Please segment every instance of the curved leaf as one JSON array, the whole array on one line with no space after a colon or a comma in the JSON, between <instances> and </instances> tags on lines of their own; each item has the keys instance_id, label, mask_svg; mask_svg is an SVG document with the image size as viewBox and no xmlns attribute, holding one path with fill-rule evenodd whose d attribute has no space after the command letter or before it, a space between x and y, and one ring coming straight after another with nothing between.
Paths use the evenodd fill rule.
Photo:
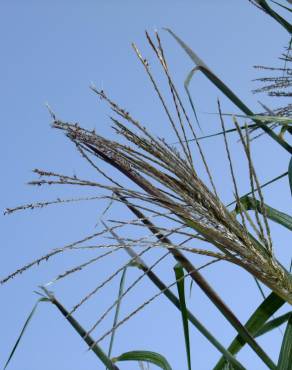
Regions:
<instances>
[{"instance_id":1,"label":"curved leaf","mask_svg":"<svg viewBox=\"0 0 292 370\"><path fill-rule=\"evenodd\" d=\"M261 189L275 182L284 177L288 174L288 172L284 172L284 173L261 185L260 187ZM241 196L241 198L243 198L247 196L252 194L252 191L249 192ZM236 203L236 200L235 200L230 203L226 205L228 207ZM255 191L258 191L258 189L255 189ZM292 172L292 167L291 170Z\"/></svg>"},{"instance_id":2,"label":"curved leaf","mask_svg":"<svg viewBox=\"0 0 292 370\"><path fill-rule=\"evenodd\" d=\"M257 4L261 6L265 11L268 14L273 18L280 24L291 34L292 32L292 25L288 22L270 7L266 1L267 0L257 0Z\"/></svg>"},{"instance_id":3,"label":"curved leaf","mask_svg":"<svg viewBox=\"0 0 292 370\"><path fill-rule=\"evenodd\" d=\"M11 352L4 366L3 370L5 370L13 357L14 354L24 334L24 333L28 326L40 302L49 301L48 299L44 298L40 298L35 304L32 310L28 316L22 329Z\"/></svg>"},{"instance_id":4,"label":"curved leaf","mask_svg":"<svg viewBox=\"0 0 292 370\"><path fill-rule=\"evenodd\" d=\"M285 6L273 0L270 1L272 2L286 10L290 12L292 12L292 9Z\"/></svg>"},{"instance_id":5,"label":"curved leaf","mask_svg":"<svg viewBox=\"0 0 292 370\"><path fill-rule=\"evenodd\" d=\"M126 361L142 361L151 363L159 367L164 370L172 370L172 369L167 360L161 355L155 352L150 351L136 350L135 351L131 351L127 352L124 353L119 356L112 359L113 362Z\"/></svg>"},{"instance_id":6,"label":"curved leaf","mask_svg":"<svg viewBox=\"0 0 292 370\"><path fill-rule=\"evenodd\" d=\"M279 308L283 306L285 302L283 299L273 292L260 304L260 305L251 316L247 322L246 321L245 327L251 335L255 335L261 329L265 323ZM228 351L233 354L237 354L247 342L239 335L237 335L228 348ZM214 368L214 370L220 370L224 369L226 362L223 356L219 361Z\"/></svg>"},{"instance_id":7,"label":"curved leaf","mask_svg":"<svg viewBox=\"0 0 292 370\"><path fill-rule=\"evenodd\" d=\"M292 314L290 314L282 344L279 357L278 365L277 369L280 370L291 370L292 358Z\"/></svg>"},{"instance_id":8,"label":"curved leaf","mask_svg":"<svg viewBox=\"0 0 292 370\"><path fill-rule=\"evenodd\" d=\"M288 170L288 174L289 182L291 193L292 195L292 156L289 162Z\"/></svg>"},{"instance_id":9,"label":"curved leaf","mask_svg":"<svg viewBox=\"0 0 292 370\"><path fill-rule=\"evenodd\" d=\"M255 337L261 336L262 335L278 327L288 320L291 314L291 312L286 313L274 319L269 321L256 333Z\"/></svg>"},{"instance_id":10,"label":"curved leaf","mask_svg":"<svg viewBox=\"0 0 292 370\"><path fill-rule=\"evenodd\" d=\"M259 121L263 123L267 123L276 122L282 125L292 125L292 119L287 117L280 116L264 115L242 115L238 114L222 113L222 116L229 116L233 117L233 116L241 118L246 118ZM216 113L214 114L219 114L217 113Z\"/></svg>"},{"instance_id":11,"label":"curved leaf","mask_svg":"<svg viewBox=\"0 0 292 370\"><path fill-rule=\"evenodd\" d=\"M110 340L109 348L108 353L108 357L112 357L111 356L115 335L115 328L118 321L119 313L120 312L121 300L124 289L126 275L127 267L129 266L126 266L122 271L122 273L119 286L118 297L118 301L116 307L113 323L112 327L113 329Z\"/></svg>"},{"instance_id":12,"label":"curved leaf","mask_svg":"<svg viewBox=\"0 0 292 370\"><path fill-rule=\"evenodd\" d=\"M191 48L170 29L166 28L165 30L171 34L171 35L177 42L197 66L196 70L200 70L215 86L237 106L244 113L249 116L254 116L254 114L234 92L221 80L215 75L199 57L195 53ZM252 120L256 123L261 125L259 126L272 138L280 145L292 155L292 147L285 141L278 136L275 132L265 125L262 125L258 120L254 119Z\"/></svg>"},{"instance_id":13,"label":"curved leaf","mask_svg":"<svg viewBox=\"0 0 292 370\"><path fill-rule=\"evenodd\" d=\"M291 230L292 230L292 217L265 204L264 204L266 215L268 218L285 227ZM246 210L256 210L261 213L262 213L261 202L258 200L248 196L247 196L240 199L240 202ZM238 205L236 208L236 212L238 212Z\"/></svg>"}]
</instances>

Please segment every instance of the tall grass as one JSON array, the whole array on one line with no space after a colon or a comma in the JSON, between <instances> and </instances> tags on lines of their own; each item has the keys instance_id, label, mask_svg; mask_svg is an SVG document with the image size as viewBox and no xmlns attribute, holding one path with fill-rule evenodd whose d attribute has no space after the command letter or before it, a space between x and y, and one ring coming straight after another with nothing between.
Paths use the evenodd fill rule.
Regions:
<instances>
[{"instance_id":1,"label":"tall grass","mask_svg":"<svg viewBox=\"0 0 292 370\"><path fill-rule=\"evenodd\" d=\"M68 311L46 287L41 288L42 301L51 302L77 332L108 369L118 369L117 362L132 361L152 363L164 369L172 369L167 359L158 353L139 349L111 358L112 349L116 330L162 294L181 312L188 367L191 370L193 362L189 332L194 326L223 356L213 369L233 368L245 369L235 356L246 343L269 369L289 369L292 362L291 316L290 311L277 318L272 317L279 308L292 303L292 279L288 264L284 265L278 261L273 243L269 222L276 222L290 230L292 229L292 217L268 205L262 189L288 174L292 185L292 164L285 174L281 175L265 184L260 184L253 161L251 142L254 133L263 132L291 155L292 148L284 136L291 133L290 105L274 111L264 106L265 113L256 115L247 106L206 64L192 49L171 30L167 30L196 65L186 78L185 88L191 109L186 108L184 97L174 83L159 33L151 36L146 32L146 38L153 53L164 74L168 87L170 99L166 98L148 62L134 43L133 48L164 110L169 126L177 141L178 147L159 137L114 100L104 91L91 87L92 91L109 106L111 114L110 118L117 141L106 138L77 124L62 121L51 111L52 127L64 133L87 163L104 179L99 182L39 169L34 171L39 178L30 182L33 186L56 185L66 185L92 188L104 194L91 197L58 200L25 205L7 209L6 213L77 201L87 201L105 199L124 206L133 216L132 220L118 220L111 227L108 221L103 221L103 228L99 231L73 243L51 251L20 268L1 280L1 285L34 266L69 250L107 248L107 251L58 275L52 283L56 282L84 269L121 249L129 255L129 261L111 274L93 290L87 294ZM218 101L218 119L223 130L216 135L222 135L226 156L229 166L235 199L228 207L221 199L201 144L202 137L197 136L198 124L195 108L188 86L194 74L199 72L206 77L242 111L242 115L231 115L235 127L228 131L225 126L226 114L222 113L220 102ZM240 267L253 277L259 286L261 281L271 291L244 325L203 276L200 270L220 261L225 261ZM188 309L184 283L188 279L198 285L208 298L234 328L238 334L227 349ZM90 328L85 329L73 316L91 297L118 275L121 279L118 296ZM147 278L158 288L158 292L140 305L124 318L120 319L120 307L123 299L143 278ZM244 195L240 194L228 139L230 132L236 132L247 163L250 192ZM273 82L256 91L267 91L273 95L290 97L290 93L278 91L291 85L290 46L284 55L285 65L280 70L285 76L259 79L262 83ZM276 328L287 321L286 327L277 365L255 339ZM152 270L167 256L171 256L175 264L175 279L169 286ZM291 34L291 25L264 1L253 1L255 5L266 12ZM115 309L113 325L99 339L92 339L93 330ZM148 267L142 256L153 249L165 249L165 254ZM125 275L128 265L141 270L140 276L125 289ZM129 181L121 183L119 175L113 178L100 168L100 162L104 162L113 167ZM130 225L135 228L135 236L121 237L118 230ZM200 267L194 265L192 256L197 254L209 258L208 262ZM108 353L100 348L100 342L109 335L111 344ZM34 312L34 308L19 337L6 365L7 366ZM96 244L96 238L106 235L109 239L108 243ZM199 160L203 166L206 176L202 177L198 172ZM195 249L191 243L198 239L203 247ZM135 252L136 245L143 247L140 253ZM177 296L170 288L177 286ZM141 236L140 230L146 231L146 236ZM195 123L191 118L191 113L195 114ZM87 245L89 241L95 244L91 247Z\"/></svg>"}]
</instances>

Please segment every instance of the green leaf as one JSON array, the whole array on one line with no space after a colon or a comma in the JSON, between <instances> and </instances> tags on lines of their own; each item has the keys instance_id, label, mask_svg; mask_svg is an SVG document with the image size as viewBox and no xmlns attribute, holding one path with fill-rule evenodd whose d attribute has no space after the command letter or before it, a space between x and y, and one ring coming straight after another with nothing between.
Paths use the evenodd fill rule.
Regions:
<instances>
[{"instance_id":1,"label":"green leaf","mask_svg":"<svg viewBox=\"0 0 292 370\"><path fill-rule=\"evenodd\" d=\"M277 369L280 370L291 370L292 358L292 314L290 314L286 328L285 333L282 344L279 357L278 365Z\"/></svg>"},{"instance_id":2,"label":"green leaf","mask_svg":"<svg viewBox=\"0 0 292 370\"><path fill-rule=\"evenodd\" d=\"M290 12L292 12L292 9L285 6L273 0L270 1L276 4L286 10Z\"/></svg>"},{"instance_id":3,"label":"green leaf","mask_svg":"<svg viewBox=\"0 0 292 370\"><path fill-rule=\"evenodd\" d=\"M195 139L190 139L186 141L189 142L197 140L202 140L218 136L228 133L233 133L238 132L236 127L231 129L228 129L224 131L226 132L221 131L211 134L203 136L200 136ZM247 128L255 128L259 126L256 124L251 124L249 125L245 125L240 127L240 129L244 130ZM177 144L180 142L176 142L172 144Z\"/></svg>"},{"instance_id":4,"label":"green leaf","mask_svg":"<svg viewBox=\"0 0 292 370\"><path fill-rule=\"evenodd\" d=\"M111 355L114 341L115 333L115 328L118 321L119 314L120 310L121 302L121 298L124 290L125 280L126 276L127 266L123 269L122 274L122 275L120 280L118 296L118 301L116 307L115 314L112 327L113 327L113 330L111 335L108 353L108 356L110 359Z\"/></svg>"},{"instance_id":5,"label":"green leaf","mask_svg":"<svg viewBox=\"0 0 292 370\"><path fill-rule=\"evenodd\" d=\"M247 322L246 321L245 327L251 335L255 336L260 329L262 328L265 323L278 309L284 305L285 301L275 293L273 291L260 305L251 316ZM228 351L233 354L237 354L243 347L246 343L245 339L238 335L237 335L228 348ZM224 369L226 362L224 358L221 358L214 368L214 370Z\"/></svg>"},{"instance_id":6,"label":"green leaf","mask_svg":"<svg viewBox=\"0 0 292 370\"><path fill-rule=\"evenodd\" d=\"M256 334L255 337L257 337L267 333L268 332L280 326L290 318L291 312L288 312L274 319L269 321L264 325L262 327Z\"/></svg>"},{"instance_id":7,"label":"green leaf","mask_svg":"<svg viewBox=\"0 0 292 370\"><path fill-rule=\"evenodd\" d=\"M225 116L229 116L233 117L233 116L241 118L246 118L259 121L263 123L269 123L276 122L282 125L292 125L292 119L287 117L280 116L262 115L245 115L235 114L223 113L220 115ZM219 113L214 113L217 114Z\"/></svg>"},{"instance_id":8,"label":"green leaf","mask_svg":"<svg viewBox=\"0 0 292 370\"><path fill-rule=\"evenodd\" d=\"M288 173L288 174L290 189L292 195L292 156L289 162Z\"/></svg>"},{"instance_id":9,"label":"green leaf","mask_svg":"<svg viewBox=\"0 0 292 370\"><path fill-rule=\"evenodd\" d=\"M260 187L261 189L277 181L286 176L287 176L288 172L284 172L284 173L261 185ZM241 196L241 198L243 198L252 194L252 191L249 192ZM225 206L228 207L236 203L236 200L235 200L230 203ZM255 193L257 190L259 189L255 189Z\"/></svg>"},{"instance_id":10,"label":"green leaf","mask_svg":"<svg viewBox=\"0 0 292 370\"><path fill-rule=\"evenodd\" d=\"M57 308L70 324L76 331L81 337L89 347L96 355L105 366L110 370L119 370L118 368L108 357L90 335L87 334L87 332L79 323L66 309L55 297L54 295L45 288L41 287L44 292L46 293L48 298L51 303L57 307Z\"/></svg>"},{"instance_id":11,"label":"green leaf","mask_svg":"<svg viewBox=\"0 0 292 370\"><path fill-rule=\"evenodd\" d=\"M292 27L290 23L288 22L271 8L267 3L266 0L257 0L257 4L259 4L265 11L268 14L278 22L284 28L291 34L292 32Z\"/></svg>"},{"instance_id":12,"label":"green leaf","mask_svg":"<svg viewBox=\"0 0 292 370\"><path fill-rule=\"evenodd\" d=\"M242 100L238 98L234 92L221 80L214 74L211 70L192 49L171 30L166 28L166 31L170 33L172 36L196 65L196 66L190 73L187 78L187 80L191 78L195 71L201 71L215 86L237 106L240 110L248 116L255 116L255 114L244 104ZM265 125L262 125L259 120L253 119L256 124L259 124L262 129L263 130L280 145L292 155L292 147L284 140L278 136L275 132Z\"/></svg>"},{"instance_id":13,"label":"green leaf","mask_svg":"<svg viewBox=\"0 0 292 370\"><path fill-rule=\"evenodd\" d=\"M250 118L250 119L254 118L259 120L260 121L264 121L259 124L260 123L247 124L245 125L240 127L241 130L251 129L255 129L261 127L261 124L265 124L264 120L265 121L277 120L277 118L279 118L279 122L278 123L283 126L286 130L286 125L292 124L292 120L281 116L259 116L261 115L250 116L234 114L226 114L222 113L222 116L226 115L227 116L232 116ZM238 132L237 128L231 128L233 129L228 129L224 132L222 131L207 135L197 137L197 139L192 139L186 140L189 142L197 140L201 140L210 138L222 135L228 133L236 133ZM185 86L190 101L192 106L193 111L194 110L194 106L188 88L188 86ZM180 142L176 142L173 144L177 144ZM218 115L218 113L212 113L214 114ZM197 122L199 126L200 126L198 122ZM196 115L195 111L194 114Z\"/></svg>"},{"instance_id":14,"label":"green leaf","mask_svg":"<svg viewBox=\"0 0 292 370\"><path fill-rule=\"evenodd\" d=\"M189 332L188 321L186 304L185 299L184 275L184 272L182 267L180 263L177 263L174 267L175 274L177 283L177 288L179 296L180 304L180 308L182 316L182 320L183 324L184 334L186 350L187 355L188 369L191 370L191 362L190 343Z\"/></svg>"},{"instance_id":15,"label":"green leaf","mask_svg":"<svg viewBox=\"0 0 292 370\"><path fill-rule=\"evenodd\" d=\"M283 226L290 230L292 230L292 217L267 205L265 204L264 204L266 216L270 219ZM246 197L240 198L240 202L246 210L256 210L261 213L263 213L263 211L261 207L261 202L258 200L248 196L244 196ZM238 206L236 206L236 212L239 212Z\"/></svg>"},{"instance_id":16,"label":"green leaf","mask_svg":"<svg viewBox=\"0 0 292 370\"><path fill-rule=\"evenodd\" d=\"M40 302L48 301L48 299L44 298L40 298L35 304L32 310L28 316L22 329L11 352L6 363L5 364L3 370L5 370L13 357L18 346L32 318L33 317Z\"/></svg>"},{"instance_id":17,"label":"green leaf","mask_svg":"<svg viewBox=\"0 0 292 370\"><path fill-rule=\"evenodd\" d=\"M131 351L127 352L124 353L119 356L112 359L113 362L126 361L142 361L151 363L159 367L164 370L172 370L172 369L167 360L161 355L155 352L150 351L136 350L135 351Z\"/></svg>"}]
</instances>

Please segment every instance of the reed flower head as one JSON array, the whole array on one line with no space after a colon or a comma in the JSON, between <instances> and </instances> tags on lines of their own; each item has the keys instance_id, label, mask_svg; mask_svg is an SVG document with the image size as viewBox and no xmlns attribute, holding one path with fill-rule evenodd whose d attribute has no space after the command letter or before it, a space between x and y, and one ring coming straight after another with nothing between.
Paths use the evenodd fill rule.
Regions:
<instances>
[{"instance_id":1,"label":"reed flower head","mask_svg":"<svg viewBox=\"0 0 292 370\"><path fill-rule=\"evenodd\" d=\"M232 176L239 220L234 212L230 212L223 204L219 197L209 168L202 149L196 135L196 128L189 116L171 76L159 36L156 34L157 47L147 33L148 41L163 69L169 88L176 117L171 114L168 106L151 71L150 65L134 44L133 47L147 74L166 114L170 127L178 139L179 149L162 138L158 138L128 112L108 97L104 91L98 91L95 87L91 88L100 98L108 103L112 112L111 120L115 133L124 139L115 142L79 126L58 120L53 113L53 127L65 132L68 138L75 144L81 155L112 184L108 185L45 171L35 170L41 179L30 183L34 185L51 184L67 184L98 187L112 192L112 198L133 208L133 202L138 201L135 207L143 207L153 214L158 214L165 217L166 222L171 222L171 226L165 227L158 241L152 242L154 247L158 245L168 248L178 248L177 244L162 236L183 233L188 237L189 243L198 238L208 246L204 249L189 247L188 252L198 253L213 257L217 260L226 260L242 267L286 300L292 304L292 285L291 276L275 257L262 194L252 161L247 129L245 137L235 118L234 120L247 158L253 200L257 191L259 196L261 218L257 211L255 222L250 218L239 196L226 134L224 140ZM118 170L135 184L135 188L125 187L102 171L96 163L97 158L111 165ZM196 169L199 159L203 162L210 184L210 188L199 176ZM196 146L201 157L194 159L192 144ZM225 133L224 123L218 101L221 124ZM141 239L131 240L131 243L141 243ZM210 248L210 244L216 247L219 251ZM131 224L138 224L137 220Z\"/></svg>"}]
</instances>

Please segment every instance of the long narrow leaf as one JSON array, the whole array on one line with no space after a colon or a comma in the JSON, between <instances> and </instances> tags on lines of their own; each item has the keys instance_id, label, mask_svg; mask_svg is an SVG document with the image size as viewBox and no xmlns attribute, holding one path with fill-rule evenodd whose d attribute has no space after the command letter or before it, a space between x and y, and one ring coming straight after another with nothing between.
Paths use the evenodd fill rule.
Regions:
<instances>
[{"instance_id":1,"label":"long narrow leaf","mask_svg":"<svg viewBox=\"0 0 292 370\"><path fill-rule=\"evenodd\" d=\"M270 219L283 226L289 229L290 230L292 230L292 217L265 204L264 204L266 216ZM247 197L240 198L240 202L245 209L248 210L256 210L262 214L262 210L260 201L251 197ZM238 207L236 207L236 211L239 212Z\"/></svg>"},{"instance_id":2,"label":"long narrow leaf","mask_svg":"<svg viewBox=\"0 0 292 370\"><path fill-rule=\"evenodd\" d=\"M279 357L278 365L277 369L280 370L291 370L292 360L292 315L291 313L286 327L285 333L282 344Z\"/></svg>"},{"instance_id":3,"label":"long narrow leaf","mask_svg":"<svg viewBox=\"0 0 292 370\"><path fill-rule=\"evenodd\" d=\"M40 302L49 301L48 299L44 298L40 298L35 304L32 310L28 316L22 329L11 352L5 365L3 369L4 370L5 370L13 357L18 346L32 318L33 317Z\"/></svg>"},{"instance_id":4,"label":"long narrow leaf","mask_svg":"<svg viewBox=\"0 0 292 370\"><path fill-rule=\"evenodd\" d=\"M267 0L257 0L257 2L266 12L268 14L278 22L284 28L291 34L292 32L292 27L290 23L288 22L270 7L266 1Z\"/></svg>"},{"instance_id":5,"label":"long narrow leaf","mask_svg":"<svg viewBox=\"0 0 292 370\"><path fill-rule=\"evenodd\" d=\"M190 343L189 332L188 321L186 304L185 299L184 273L183 269L180 263L179 263L174 266L174 268L177 284L177 288L179 296L180 303L180 307L182 318L184 333L185 342L186 350L187 355L188 369L191 370L191 362Z\"/></svg>"},{"instance_id":6,"label":"long narrow leaf","mask_svg":"<svg viewBox=\"0 0 292 370\"><path fill-rule=\"evenodd\" d=\"M42 287L48 298L51 303L57 307L57 308L76 331L81 337L89 347L97 356L104 365L110 370L120 370L108 357L103 351L100 346L96 344L94 339L89 335L87 335L87 332L77 321L65 308L55 297L52 293L47 290L46 288Z\"/></svg>"},{"instance_id":7,"label":"long narrow leaf","mask_svg":"<svg viewBox=\"0 0 292 370\"><path fill-rule=\"evenodd\" d=\"M178 43L197 66L189 73L191 74L195 71L200 70L220 91L226 96L244 113L249 116L254 116L255 114L235 95L231 89L210 70L207 66L194 52L191 48L172 31L170 29L166 29ZM270 128L265 125L260 125L261 128L280 145L285 149L292 155L292 147L285 141L273 132ZM252 120L256 123L261 124L258 120L254 119Z\"/></svg>"},{"instance_id":8,"label":"long narrow leaf","mask_svg":"<svg viewBox=\"0 0 292 370\"><path fill-rule=\"evenodd\" d=\"M279 308L283 306L285 302L283 299L273 292L260 304L260 305L251 316L245 325L251 335L255 335L261 329L265 323ZM227 349L233 354L237 354L247 342L238 334ZM224 358L221 358L214 368L214 370L220 370L224 369L226 362Z\"/></svg>"},{"instance_id":9,"label":"long narrow leaf","mask_svg":"<svg viewBox=\"0 0 292 370\"><path fill-rule=\"evenodd\" d=\"M272 2L286 10L290 12L292 12L292 9L285 6L273 0L270 1Z\"/></svg>"},{"instance_id":10,"label":"long narrow leaf","mask_svg":"<svg viewBox=\"0 0 292 370\"><path fill-rule=\"evenodd\" d=\"M131 351L127 352L124 353L119 356L112 359L113 362L126 361L141 361L151 363L159 367L164 370L172 370L172 369L165 357L155 352L150 351L136 350L135 351Z\"/></svg>"},{"instance_id":11,"label":"long narrow leaf","mask_svg":"<svg viewBox=\"0 0 292 370\"><path fill-rule=\"evenodd\" d=\"M288 174L290 189L292 195L292 155L291 158L289 162L288 170Z\"/></svg>"},{"instance_id":12,"label":"long narrow leaf","mask_svg":"<svg viewBox=\"0 0 292 370\"><path fill-rule=\"evenodd\" d=\"M287 117L280 116L262 115L244 115L236 114L222 113L222 116L228 116L233 117L233 116L241 118L246 118L259 121L263 123L261 124L276 122L282 125L292 125L292 119ZM215 113L213 114L217 114L219 113Z\"/></svg>"},{"instance_id":13,"label":"long narrow leaf","mask_svg":"<svg viewBox=\"0 0 292 370\"><path fill-rule=\"evenodd\" d=\"M228 129L223 132L224 131L221 131L211 134L203 136L200 136L195 139L191 139L187 140L189 142L197 140L201 140L211 138L217 136L223 135L227 133L233 133L238 132L236 127L231 129ZM244 130L247 128L253 128L258 127L258 124L251 124L249 125L241 126L240 129ZM176 142L172 144L179 144L179 142Z\"/></svg>"},{"instance_id":14,"label":"long narrow leaf","mask_svg":"<svg viewBox=\"0 0 292 370\"><path fill-rule=\"evenodd\" d=\"M123 293L124 289L125 280L126 276L127 266L123 269L122 273L119 286L118 299L118 301L116 307L113 323L112 328L113 326L113 330L111 335L108 353L108 356L110 359L111 355L113 346L115 335L115 328L118 321L119 314L120 310L121 302L121 297Z\"/></svg>"},{"instance_id":15,"label":"long narrow leaf","mask_svg":"<svg viewBox=\"0 0 292 370\"><path fill-rule=\"evenodd\" d=\"M273 183L286 176L287 176L288 172L284 172L284 173L261 185L260 187L261 189ZM241 196L241 198L243 198L252 194L252 191L249 192ZM235 200L230 203L226 205L228 207L236 203L236 200ZM255 191L259 190L256 187ZM292 165L291 167L291 172L292 170Z\"/></svg>"},{"instance_id":16,"label":"long narrow leaf","mask_svg":"<svg viewBox=\"0 0 292 370\"><path fill-rule=\"evenodd\" d=\"M268 332L280 326L285 322L288 321L289 318L291 314L291 312L289 312L287 313L282 315L274 319L269 321L264 325L262 327L256 334L255 337L257 337L267 333Z\"/></svg>"}]
</instances>

